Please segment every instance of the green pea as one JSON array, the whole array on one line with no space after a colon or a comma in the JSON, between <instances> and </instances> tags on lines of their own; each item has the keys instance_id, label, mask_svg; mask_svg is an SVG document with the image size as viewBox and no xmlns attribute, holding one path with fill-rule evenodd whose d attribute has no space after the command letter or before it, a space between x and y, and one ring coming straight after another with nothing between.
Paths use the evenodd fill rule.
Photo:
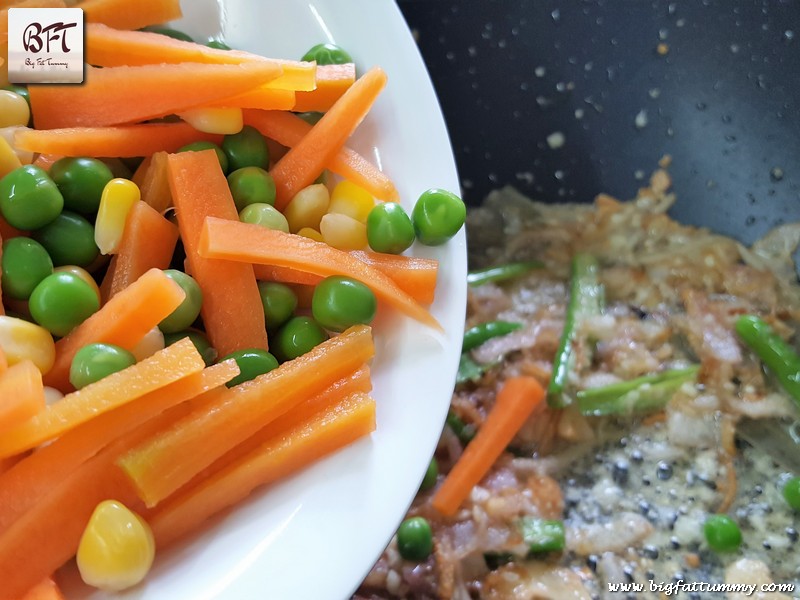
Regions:
<instances>
[{"instance_id":1,"label":"green pea","mask_svg":"<svg viewBox=\"0 0 800 600\"><path fill-rule=\"evenodd\" d=\"M315 125L321 118L325 114L321 112L314 111L310 112L297 113L298 118L299 117L311 125Z\"/></svg>"},{"instance_id":2,"label":"green pea","mask_svg":"<svg viewBox=\"0 0 800 600\"><path fill-rule=\"evenodd\" d=\"M270 345L276 357L282 362L294 359L308 352L321 343L327 340L328 336L324 329L312 318L305 316L296 316L287 321L277 332L274 338L274 343Z\"/></svg>"},{"instance_id":3,"label":"green pea","mask_svg":"<svg viewBox=\"0 0 800 600\"><path fill-rule=\"evenodd\" d=\"M800 477L793 477L786 482L782 490L783 496L786 501L791 508L796 511L800 511Z\"/></svg>"},{"instance_id":4,"label":"green pea","mask_svg":"<svg viewBox=\"0 0 800 600\"><path fill-rule=\"evenodd\" d=\"M23 165L5 175L0 181L0 212L7 222L14 227L24 230L32 230L40 228L54 220L62 211L64 203L63 197L57 186L43 169L33 165Z\"/></svg>"},{"instance_id":5,"label":"green pea","mask_svg":"<svg viewBox=\"0 0 800 600\"><path fill-rule=\"evenodd\" d=\"M163 333L166 347L184 338L188 337L192 342L207 366L214 364L218 354L215 348L214 349L207 337L202 332L195 330L186 330L176 333Z\"/></svg>"},{"instance_id":6,"label":"green pea","mask_svg":"<svg viewBox=\"0 0 800 600\"><path fill-rule=\"evenodd\" d=\"M370 212L367 219L367 237L370 248L378 252L394 254L401 254L413 244L415 237L414 225L402 206L393 202L378 203Z\"/></svg>"},{"instance_id":7,"label":"green pea","mask_svg":"<svg viewBox=\"0 0 800 600\"><path fill-rule=\"evenodd\" d=\"M237 210L242 211L246 206L257 203L274 205L276 193L275 183L271 175L265 169L250 166L238 169L228 175L227 179Z\"/></svg>"},{"instance_id":8,"label":"green pea","mask_svg":"<svg viewBox=\"0 0 800 600\"><path fill-rule=\"evenodd\" d=\"M58 187L64 199L64 208L85 214L96 213L99 207L103 190L106 184L114 178L112 171L104 162L93 158L71 157L65 157L54 162L49 171L51 177Z\"/></svg>"},{"instance_id":9,"label":"green pea","mask_svg":"<svg viewBox=\"0 0 800 600\"><path fill-rule=\"evenodd\" d=\"M31 315L36 322L56 336L64 336L99 309L99 299L94 289L86 282L77 275L71 272L62 271L54 273L44 278L36 287L31 294L29 300L29 308Z\"/></svg>"},{"instance_id":10,"label":"green pea","mask_svg":"<svg viewBox=\"0 0 800 600\"><path fill-rule=\"evenodd\" d=\"M466 207L464 203L457 195L445 190L434 188L426 191L421 194L412 211L412 219L417 237L421 243L431 246L441 245L453 237L461 228L464 224L466 216Z\"/></svg>"},{"instance_id":11,"label":"green pea","mask_svg":"<svg viewBox=\"0 0 800 600\"><path fill-rule=\"evenodd\" d=\"M220 146L208 141L198 141L185 145L178 149L178 152L195 151L200 151L209 149L213 149L217 155L223 173L227 173L229 168L229 164L227 156Z\"/></svg>"},{"instance_id":12,"label":"green pea","mask_svg":"<svg viewBox=\"0 0 800 600\"><path fill-rule=\"evenodd\" d=\"M2 248L2 276L0 283L3 294L11 298L22 300L27 300L35 287L46 277L53 273L53 263L45 248L34 240L24 237L16 237L4 241Z\"/></svg>"},{"instance_id":13,"label":"green pea","mask_svg":"<svg viewBox=\"0 0 800 600\"><path fill-rule=\"evenodd\" d=\"M172 28L160 26L147 26L141 30L167 36L179 40L189 42L194 42L194 40L187 34L181 31Z\"/></svg>"},{"instance_id":14,"label":"green pea","mask_svg":"<svg viewBox=\"0 0 800 600\"><path fill-rule=\"evenodd\" d=\"M284 323L293 315L298 303L298 299L295 293L291 288L284 284L276 282L263 282L259 281L258 287L265 315L266 325L267 329L275 329Z\"/></svg>"},{"instance_id":15,"label":"green pea","mask_svg":"<svg viewBox=\"0 0 800 600\"><path fill-rule=\"evenodd\" d=\"M305 53L301 59L303 61L315 61L319 65L342 64L354 62L351 56L343 49L336 45L328 43L321 43L314 46Z\"/></svg>"},{"instance_id":16,"label":"green pea","mask_svg":"<svg viewBox=\"0 0 800 600\"><path fill-rule=\"evenodd\" d=\"M190 275L178 270L170 269L164 271L165 275L177 283L184 291L185 297L179 306L169 315L159 323L159 329L164 333L177 333L191 326L200 314L203 296L199 284Z\"/></svg>"},{"instance_id":17,"label":"green pea","mask_svg":"<svg viewBox=\"0 0 800 600\"><path fill-rule=\"evenodd\" d=\"M34 238L46 248L52 259L55 266L72 265L87 267L97 258L99 251L94 239L94 228L88 220L79 214L65 210L50 223L34 233Z\"/></svg>"},{"instance_id":18,"label":"green pea","mask_svg":"<svg viewBox=\"0 0 800 600\"><path fill-rule=\"evenodd\" d=\"M239 215L241 222L260 225L269 229L278 230L289 234L289 226L286 217L278 210L269 204L257 203L255 204L250 204L240 211Z\"/></svg>"},{"instance_id":19,"label":"green pea","mask_svg":"<svg viewBox=\"0 0 800 600\"><path fill-rule=\"evenodd\" d=\"M431 489L436 485L438 474L438 463L435 457L433 457L430 462L420 486L420 490L425 491Z\"/></svg>"},{"instance_id":20,"label":"green pea","mask_svg":"<svg viewBox=\"0 0 800 600\"><path fill-rule=\"evenodd\" d=\"M422 517L412 517L403 521L397 531L397 544L399 553L404 560L421 561L427 559L433 549L433 539L431 527L426 519Z\"/></svg>"},{"instance_id":21,"label":"green pea","mask_svg":"<svg viewBox=\"0 0 800 600\"><path fill-rule=\"evenodd\" d=\"M340 276L332 276L324 279L316 286L312 299L312 314L319 324L329 330L339 332L357 324L370 324L374 318L377 308L377 301L373 292L364 284L351 278Z\"/></svg>"},{"instance_id":22,"label":"green pea","mask_svg":"<svg viewBox=\"0 0 800 600\"><path fill-rule=\"evenodd\" d=\"M718 552L727 552L735 550L739 547L742 541L742 536L741 531L736 522L726 515L717 514L707 518L704 524L704 535L709 546L714 550Z\"/></svg>"},{"instance_id":23,"label":"green pea","mask_svg":"<svg viewBox=\"0 0 800 600\"><path fill-rule=\"evenodd\" d=\"M269 151L265 140L259 131L252 127L245 125L239 133L223 136L222 149L227 156L230 170L234 171L247 166L255 166L267 170L269 162Z\"/></svg>"},{"instance_id":24,"label":"green pea","mask_svg":"<svg viewBox=\"0 0 800 600\"><path fill-rule=\"evenodd\" d=\"M224 50L228 51L233 49L222 41L218 40L209 40L205 45L210 48Z\"/></svg>"},{"instance_id":25,"label":"green pea","mask_svg":"<svg viewBox=\"0 0 800 600\"><path fill-rule=\"evenodd\" d=\"M239 367L241 373L225 384L229 388L251 380L278 367L279 365L277 360L273 355L266 351L261 349L246 349L233 352L220 359L219 362L230 359L234 359Z\"/></svg>"},{"instance_id":26,"label":"green pea","mask_svg":"<svg viewBox=\"0 0 800 600\"><path fill-rule=\"evenodd\" d=\"M95 343L85 346L76 352L71 364L69 376L70 382L77 390L96 382L112 374L120 371L136 363L136 357L126 349L115 345L102 343Z\"/></svg>"}]
</instances>

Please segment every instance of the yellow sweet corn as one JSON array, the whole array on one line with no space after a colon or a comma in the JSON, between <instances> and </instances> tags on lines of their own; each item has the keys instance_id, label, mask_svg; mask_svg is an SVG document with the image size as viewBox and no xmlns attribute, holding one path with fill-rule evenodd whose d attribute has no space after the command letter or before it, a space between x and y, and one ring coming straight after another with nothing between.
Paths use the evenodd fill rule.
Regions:
<instances>
[{"instance_id":1,"label":"yellow sweet corn","mask_svg":"<svg viewBox=\"0 0 800 600\"><path fill-rule=\"evenodd\" d=\"M165 348L165 342L163 334L159 328L155 327L149 331L131 351L138 362L148 357Z\"/></svg>"},{"instance_id":2,"label":"yellow sweet corn","mask_svg":"<svg viewBox=\"0 0 800 600\"><path fill-rule=\"evenodd\" d=\"M123 234L128 214L135 203L141 199L140 190L134 182L121 178L115 178L108 182L103 190L95 224L95 241L102 254L112 254L116 253Z\"/></svg>"},{"instance_id":3,"label":"yellow sweet corn","mask_svg":"<svg viewBox=\"0 0 800 600\"><path fill-rule=\"evenodd\" d=\"M0 344L10 365L29 358L43 374L47 373L53 366L56 354L54 341L50 332L36 324L14 317L4 315L0 317Z\"/></svg>"},{"instance_id":4,"label":"yellow sweet corn","mask_svg":"<svg viewBox=\"0 0 800 600\"><path fill-rule=\"evenodd\" d=\"M318 229L322 217L328 210L330 202L330 196L326 187L322 184L313 184L301 190L294 196L284 210L284 215L288 221L290 232L295 233L304 228Z\"/></svg>"},{"instance_id":5,"label":"yellow sweet corn","mask_svg":"<svg viewBox=\"0 0 800 600\"><path fill-rule=\"evenodd\" d=\"M324 241L321 233L313 228L308 227L304 227L297 231L297 235L303 236L313 240L321 242Z\"/></svg>"},{"instance_id":6,"label":"yellow sweet corn","mask_svg":"<svg viewBox=\"0 0 800 600\"><path fill-rule=\"evenodd\" d=\"M238 133L243 128L243 118L241 108L206 107L206 108L191 109L181 112L178 116L183 120L199 131L208 133L225 135Z\"/></svg>"},{"instance_id":7,"label":"yellow sweet corn","mask_svg":"<svg viewBox=\"0 0 800 600\"><path fill-rule=\"evenodd\" d=\"M320 232L325 242L332 247L342 250L357 250L364 249L367 245L366 225L363 223L347 215L338 213L328 213L321 218L320 225Z\"/></svg>"},{"instance_id":8,"label":"yellow sweet corn","mask_svg":"<svg viewBox=\"0 0 800 600\"><path fill-rule=\"evenodd\" d=\"M17 168L23 165L22 164L19 158L9 143L2 137L0 137L0 178Z\"/></svg>"},{"instance_id":9,"label":"yellow sweet corn","mask_svg":"<svg viewBox=\"0 0 800 600\"><path fill-rule=\"evenodd\" d=\"M144 520L121 503L113 500L107 500L98 504L89 520L80 541L76 556L78 568L84 583L108 591L121 591L137 584L145 577L152 565L155 553L154 537L149 526Z\"/></svg>"},{"instance_id":10,"label":"yellow sweet corn","mask_svg":"<svg viewBox=\"0 0 800 600\"><path fill-rule=\"evenodd\" d=\"M30 118L30 110L27 101L20 95L14 92L7 90L0 90L0 127L27 126Z\"/></svg>"},{"instance_id":11,"label":"yellow sweet corn","mask_svg":"<svg viewBox=\"0 0 800 600\"><path fill-rule=\"evenodd\" d=\"M330 213L339 213L347 215L358 221L365 223L370 212L375 204L375 200L371 194L359 186L347 180L342 180L336 185L331 194L331 199L328 211Z\"/></svg>"}]
</instances>

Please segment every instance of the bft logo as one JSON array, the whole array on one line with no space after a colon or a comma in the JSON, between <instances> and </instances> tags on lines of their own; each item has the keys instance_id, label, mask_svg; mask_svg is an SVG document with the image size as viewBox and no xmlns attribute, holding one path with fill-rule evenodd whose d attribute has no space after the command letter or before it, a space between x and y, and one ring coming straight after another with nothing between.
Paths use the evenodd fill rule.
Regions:
<instances>
[{"instance_id":1,"label":"bft logo","mask_svg":"<svg viewBox=\"0 0 800 600\"><path fill-rule=\"evenodd\" d=\"M83 51L83 10L78 8L10 8L8 12L8 80L14 83L82 83L84 74Z\"/></svg>"}]
</instances>

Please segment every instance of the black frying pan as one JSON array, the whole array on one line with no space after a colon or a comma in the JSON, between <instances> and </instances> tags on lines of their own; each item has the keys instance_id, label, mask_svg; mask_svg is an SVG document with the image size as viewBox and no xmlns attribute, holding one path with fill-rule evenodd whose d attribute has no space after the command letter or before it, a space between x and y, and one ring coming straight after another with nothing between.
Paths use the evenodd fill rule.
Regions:
<instances>
[{"instance_id":1,"label":"black frying pan","mask_svg":"<svg viewBox=\"0 0 800 600\"><path fill-rule=\"evenodd\" d=\"M516 0L482 1L398 0L410 27L418 32L418 43L436 88L449 129L466 201L477 205L490 190L509 183L539 201L591 201L601 190L624 199L631 198L665 153L673 156L671 171L678 200L671 214L683 222L706 226L749 243L779 223L800 220L800 3L789 0L685 0L681 2L630 0ZM564 145L557 149L558 135L548 144L548 135L563 133Z\"/></svg>"}]
</instances>

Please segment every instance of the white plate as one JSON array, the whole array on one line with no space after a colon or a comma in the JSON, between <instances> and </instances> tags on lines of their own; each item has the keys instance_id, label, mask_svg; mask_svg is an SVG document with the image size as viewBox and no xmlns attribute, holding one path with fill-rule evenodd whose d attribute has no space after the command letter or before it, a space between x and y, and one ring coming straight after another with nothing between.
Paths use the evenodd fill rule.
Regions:
<instances>
[{"instance_id":1,"label":"white plate","mask_svg":"<svg viewBox=\"0 0 800 600\"><path fill-rule=\"evenodd\" d=\"M406 318L391 315L376 328L376 357L373 363L374 396L378 404L376 433L287 481L254 494L249 501L213 521L201 534L160 555L145 583L119 597L143 600L256 600L344 600L354 591L388 542L414 496L435 447L449 405L463 333L466 290L466 250L464 232L439 249L413 246L412 254L440 259L440 278L432 311L447 331L444 336ZM397 7L390 0L191 0L183 0L186 19L174 25L199 39L219 36L232 46L273 57L298 58L315 43L328 41L340 44L355 58L359 72L378 64L388 73L388 85L349 145L374 160L396 182L403 204L409 211L419 193L433 186L459 191L456 171L447 133L435 94L415 44ZM69 585L68 599L107 597L80 585Z\"/></svg>"}]
</instances>

